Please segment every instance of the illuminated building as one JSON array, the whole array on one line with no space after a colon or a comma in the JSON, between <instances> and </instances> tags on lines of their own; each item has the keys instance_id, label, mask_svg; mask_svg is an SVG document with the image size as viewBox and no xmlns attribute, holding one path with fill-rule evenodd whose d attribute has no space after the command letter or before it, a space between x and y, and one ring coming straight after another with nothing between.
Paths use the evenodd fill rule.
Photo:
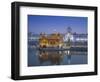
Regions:
<instances>
[{"instance_id":1,"label":"illuminated building","mask_svg":"<svg viewBox=\"0 0 100 82\"><path fill-rule=\"evenodd\" d=\"M40 34L40 36L39 43L40 47L46 48L47 47L62 47L63 43L63 38L61 34L59 33L54 33L52 34L51 34L47 36L44 34Z\"/></svg>"},{"instance_id":2,"label":"illuminated building","mask_svg":"<svg viewBox=\"0 0 100 82\"><path fill-rule=\"evenodd\" d=\"M45 48L48 46L48 39L45 34L46 33L41 33L40 35L39 42L39 46Z\"/></svg>"}]
</instances>

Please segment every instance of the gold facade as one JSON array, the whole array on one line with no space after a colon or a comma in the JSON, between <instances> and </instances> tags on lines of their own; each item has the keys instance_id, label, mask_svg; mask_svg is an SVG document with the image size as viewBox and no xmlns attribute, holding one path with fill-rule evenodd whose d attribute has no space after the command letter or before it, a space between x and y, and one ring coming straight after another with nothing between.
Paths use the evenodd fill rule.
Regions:
<instances>
[{"instance_id":1,"label":"gold facade","mask_svg":"<svg viewBox=\"0 0 100 82\"><path fill-rule=\"evenodd\" d=\"M44 34L40 34L39 42L39 46L43 48L50 47L61 47L63 44L63 39L62 35L58 33L53 33L55 34L48 35L48 36Z\"/></svg>"}]
</instances>

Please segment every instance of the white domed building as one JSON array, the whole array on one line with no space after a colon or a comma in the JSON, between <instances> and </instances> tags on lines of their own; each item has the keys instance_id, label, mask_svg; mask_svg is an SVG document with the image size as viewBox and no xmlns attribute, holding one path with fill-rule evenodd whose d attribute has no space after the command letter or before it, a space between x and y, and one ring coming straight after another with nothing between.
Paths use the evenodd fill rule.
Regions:
<instances>
[{"instance_id":1,"label":"white domed building","mask_svg":"<svg viewBox=\"0 0 100 82\"><path fill-rule=\"evenodd\" d=\"M74 39L72 32L71 33L72 30L69 26L67 29L67 33L65 34L63 38L64 44L65 45L62 47L67 48L71 47L71 43Z\"/></svg>"},{"instance_id":2,"label":"white domed building","mask_svg":"<svg viewBox=\"0 0 100 82\"><path fill-rule=\"evenodd\" d=\"M69 40L72 42L74 39L73 35L70 33L66 33L63 38L63 41L66 42Z\"/></svg>"}]
</instances>

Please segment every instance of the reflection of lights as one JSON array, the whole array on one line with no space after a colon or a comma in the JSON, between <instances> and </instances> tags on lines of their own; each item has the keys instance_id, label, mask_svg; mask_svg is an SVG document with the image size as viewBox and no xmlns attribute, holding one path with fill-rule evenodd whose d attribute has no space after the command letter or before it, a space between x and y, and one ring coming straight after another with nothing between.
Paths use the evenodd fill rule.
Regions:
<instances>
[{"instance_id":1,"label":"reflection of lights","mask_svg":"<svg viewBox=\"0 0 100 82\"><path fill-rule=\"evenodd\" d=\"M67 51L64 51L65 54L67 54Z\"/></svg>"},{"instance_id":2,"label":"reflection of lights","mask_svg":"<svg viewBox=\"0 0 100 82\"><path fill-rule=\"evenodd\" d=\"M68 50L67 50L63 52L67 55L70 55L70 51Z\"/></svg>"},{"instance_id":3,"label":"reflection of lights","mask_svg":"<svg viewBox=\"0 0 100 82\"><path fill-rule=\"evenodd\" d=\"M68 54L69 56L70 52L68 49Z\"/></svg>"},{"instance_id":4,"label":"reflection of lights","mask_svg":"<svg viewBox=\"0 0 100 82\"><path fill-rule=\"evenodd\" d=\"M62 51L59 51L59 54L62 54Z\"/></svg>"}]
</instances>

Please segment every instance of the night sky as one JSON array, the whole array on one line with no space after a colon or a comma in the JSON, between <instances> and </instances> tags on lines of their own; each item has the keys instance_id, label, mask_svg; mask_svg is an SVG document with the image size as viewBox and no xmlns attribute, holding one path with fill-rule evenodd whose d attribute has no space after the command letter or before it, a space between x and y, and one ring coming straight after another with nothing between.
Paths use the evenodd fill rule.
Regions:
<instances>
[{"instance_id":1,"label":"night sky","mask_svg":"<svg viewBox=\"0 0 100 82\"><path fill-rule=\"evenodd\" d=\"M42 32L46 32L44 33L49 34L55 32L55 31L61 33L66 33L68 27L71 27L72 28L72 32L81 33L87 33L88 19L87 17L77 17L63 16L49 16L43 15L45 16L41 15L28 15L28 32L32 32L36 34L40 34Z\"/></svg>"}]
</instances>

